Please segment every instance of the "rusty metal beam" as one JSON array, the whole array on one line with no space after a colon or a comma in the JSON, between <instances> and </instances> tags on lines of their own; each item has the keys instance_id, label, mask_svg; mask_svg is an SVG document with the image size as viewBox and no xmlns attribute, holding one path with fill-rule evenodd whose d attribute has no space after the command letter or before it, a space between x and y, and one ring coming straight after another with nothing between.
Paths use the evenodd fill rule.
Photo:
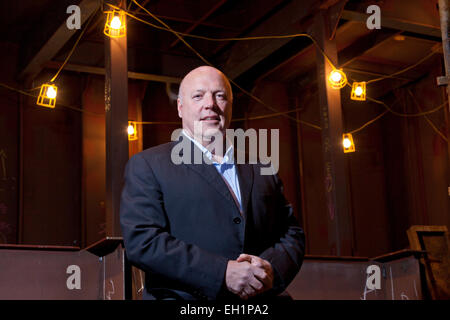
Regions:
<instances>
[{"instance_id":1,"label":"rusty metal beam","mask_svg":"<svg viewBox=\"0 0 450 320\"><path fill-rule=\"evenodd\" d=\"M406 31L411 32L417 34L435 37L440 37L440 30L434 26L417 23L413 21L406 20L383 16L381 19L381 28L388 28L400 31ZM356 11L350 10L343 10L341 18L345 20L359 21L360 22L366 23L366 21L369 16L368 14Z\"/></svg>"},{"instance_id":2,"label":"rusty metal beam","mask_svg":"<svg viewBox=\"0 0 450 320\"><path fill-rule=\"evenodd\" d=\"M120 236L121 232L119 219L120 209L120 197L123 184L123 175L125 166L128 159L128 137L126 131L128 123L128 76L127 53L127 36L120 38L113 38L105 37L105 107L106 129L106 197L105 201L106 215L106 236L111 237Z\"/></svg>"},{"instance_id":3,"label":"rusty metal beam","mask_svg":"<svg viewBox=\"0 0 450 320\"><path fill-rule=\"evenodd\" d=\"M319 94L320 112L322 132L322 151L325 182L324 183L327 206L328 230L328 237L330 254L340 256L351 256L353 252L353 237L349 202L348 195L348 174L342 147L342 139L343 129L342 110L340 90L332 89L328 81L328 76L332 70L332 66L328 62L321 52L317 49L317 74ZM328 26L329 20L328 15L321 11L315 16L314 27L314 34L319 44L334 65L338 66L337 50L335 40L330 40L330 33L333 30Z\"/></svg>"},{"instance_id":4,"label":"rusty metal beam","mask_svg":"<svg viewBox=\"0 0 450 320\"><path fill-rule=\"evenodd\" d=\"M446 113L447 130L446 134L448 138L450 135L450 129L448 123L450 112L450 50L449 27L450 11L449 0L439 0L439 8L440 18L441 32L443 52L445 68L445 75L444 79L443 84L446 84L447 97L448 101ZM450 174L447 169L448 192L450 197ZM447 143L448 156L450 160L450 143Z\"/></svg>"},{"instance_id":5,"label":"rusty metal beam","mask_svg":"<svg viewBox=\"0 0 450 320\"><path fill-rule=\"evenodd\" d=\"M42 69L44 64L52 59L59 51L70 39L77 31L67 29L66 21L64 21L42 47L38 51L21 72L19 75L19 80L28 81L36 77ZM100 5L100 0L83 0L77 5L80 7L81 17L81 24L83 24L90 16L96 12Z\"/></svg>"},{"instance_id":6,"label":"rusty metal beam","mask_svg":"<svg viewBox=\"0 0 450 320\"><path fill-rule=\"evenodd\" d=\"M262 60L291 40L292 39L270 39L268 40L261 40L250 42L246 41L237 43L232 47L229 58L224 67L224 71L230 78L234 79L241 75ZM293 1L280 10L274 15L269 18L262 24L254 29L248 36L258 36L272 34L290 34L303 32L300 28L301 21L314 11L320 6L320 2L312 0L307 0L303 1Z\"/></svg>"},{"instance_id":7,"label":"rusty metal beam","mask_svg":"<svg viewBox=\"0 0 450 320\"><path fill-rule=\"evenodd\" d=\"M174 77L152 74L140 73L136 72L132 72L128 71L128 79L136 79L140 80L179 84L182 79ZM74 64L66 64L63 71L69 71L85 73L101 75L105 75L105 69L103 68ZM44 67L52 69L57 69L61 66L61 62L51 61L46 63Z\"/></svg>"}]
</instances>

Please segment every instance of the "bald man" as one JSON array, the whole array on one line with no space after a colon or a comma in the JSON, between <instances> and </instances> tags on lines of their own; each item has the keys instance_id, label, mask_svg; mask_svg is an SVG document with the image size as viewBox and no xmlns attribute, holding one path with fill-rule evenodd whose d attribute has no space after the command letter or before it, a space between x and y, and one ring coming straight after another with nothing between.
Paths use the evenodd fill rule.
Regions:
<instances>
[{"instance_id":1,"label":"bald man","mask_svg":"<svg viewBox=\"0 0 450 320\"><path fill-rule=\"evenodd\" d=\"M182 121L182 130L177 140L148 149L132 157L127 164L121 202L121 214L120 219L127 256L131 263L146 272L144 299L181 299L185 300L248 299L275 297L285 289L300 269L304 254L304 234L283 194L282 184L277 175L260 175L261 164L241 164L236 162L234 145L224 134L231 121L233 96L230 83L222 72L209 66L203 66L190 71L181 82L177 104L178 114ZM193 159L196 153L202 155L200 164Z\"/></svg>"}]
</instances>

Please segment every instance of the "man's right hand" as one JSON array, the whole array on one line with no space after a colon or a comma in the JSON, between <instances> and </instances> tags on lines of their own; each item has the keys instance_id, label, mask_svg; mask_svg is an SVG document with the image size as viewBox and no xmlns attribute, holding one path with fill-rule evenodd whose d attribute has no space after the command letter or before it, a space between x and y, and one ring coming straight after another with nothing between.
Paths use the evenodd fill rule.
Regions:
<instances>
[{"instance_id":1,"label":"man's right hand","mask_svg":"<svg viewBox=\"0 0 450 320\"><path fill-rule=\"evenodd\" d=\"M247 299L265 290L262 282L258 280L255 276L264 277L265 270L250 263L246 261L238 262L234 260L229 260L226 271L225 281L227 289L231 292L238 295L243 299Z\"/></svg>"}]
</instances>

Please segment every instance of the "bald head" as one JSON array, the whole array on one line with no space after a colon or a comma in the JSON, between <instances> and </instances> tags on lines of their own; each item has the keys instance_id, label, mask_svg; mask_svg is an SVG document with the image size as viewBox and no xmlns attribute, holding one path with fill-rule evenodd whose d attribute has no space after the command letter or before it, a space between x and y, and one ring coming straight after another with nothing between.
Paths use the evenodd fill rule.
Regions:
<instances>
[{"instance_id":1,"label":"bald head","mask_svg":"<svg viewBox=\"0 0 450 320\"><path fill-rule=\"evenodd\" d=\"M217 76L222 77L227 89L227 94L230 102L232 103L233 99L232 91L230 83L227 77L219 70L213 67L209 66L201 66L192 70L187 74L185 76L180 83L178 95L178 99L182 101L183 97L183 94L185 90L186 84L197 77L202 75L212 75L216 74Z\"/></svg>"},{"instance_id":2,"label":"bald head","mask_svg":"<svg viewBox=\"0 0 450 320\"><path fill-rule=\"evenodd\" d=\"M188 132L191 136L194 136L194 127L198 126L202 127L202 135L206 142L215 133L220 132L224 134L230 123L232 112L232 93L230 83L224 74L217 69L209 66L201 66L188 73L183 79L180 85L179 96L177 102L178 115L182 120L183 129Z\"/></svg>"}]
</instances>

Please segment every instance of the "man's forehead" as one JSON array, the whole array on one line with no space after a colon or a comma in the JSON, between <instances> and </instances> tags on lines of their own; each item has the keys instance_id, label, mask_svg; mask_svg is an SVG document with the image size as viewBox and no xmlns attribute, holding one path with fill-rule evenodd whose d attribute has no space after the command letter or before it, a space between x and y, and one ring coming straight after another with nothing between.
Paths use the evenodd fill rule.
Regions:
<instances>
[{"instance_id":1,"label":"man's forehead","mask_svg":"<svg viewBox=\"0 0 450 320\"><path fill-rule=\"evenodd\" d=\"M198 72L190 74L186 76L181 85L186 88L190 90L199 90L203 91L212 90L226 90L227 88L226 80L219 72L213 72L207 71L205 72Z\"/></svg>"}]
</instances>

